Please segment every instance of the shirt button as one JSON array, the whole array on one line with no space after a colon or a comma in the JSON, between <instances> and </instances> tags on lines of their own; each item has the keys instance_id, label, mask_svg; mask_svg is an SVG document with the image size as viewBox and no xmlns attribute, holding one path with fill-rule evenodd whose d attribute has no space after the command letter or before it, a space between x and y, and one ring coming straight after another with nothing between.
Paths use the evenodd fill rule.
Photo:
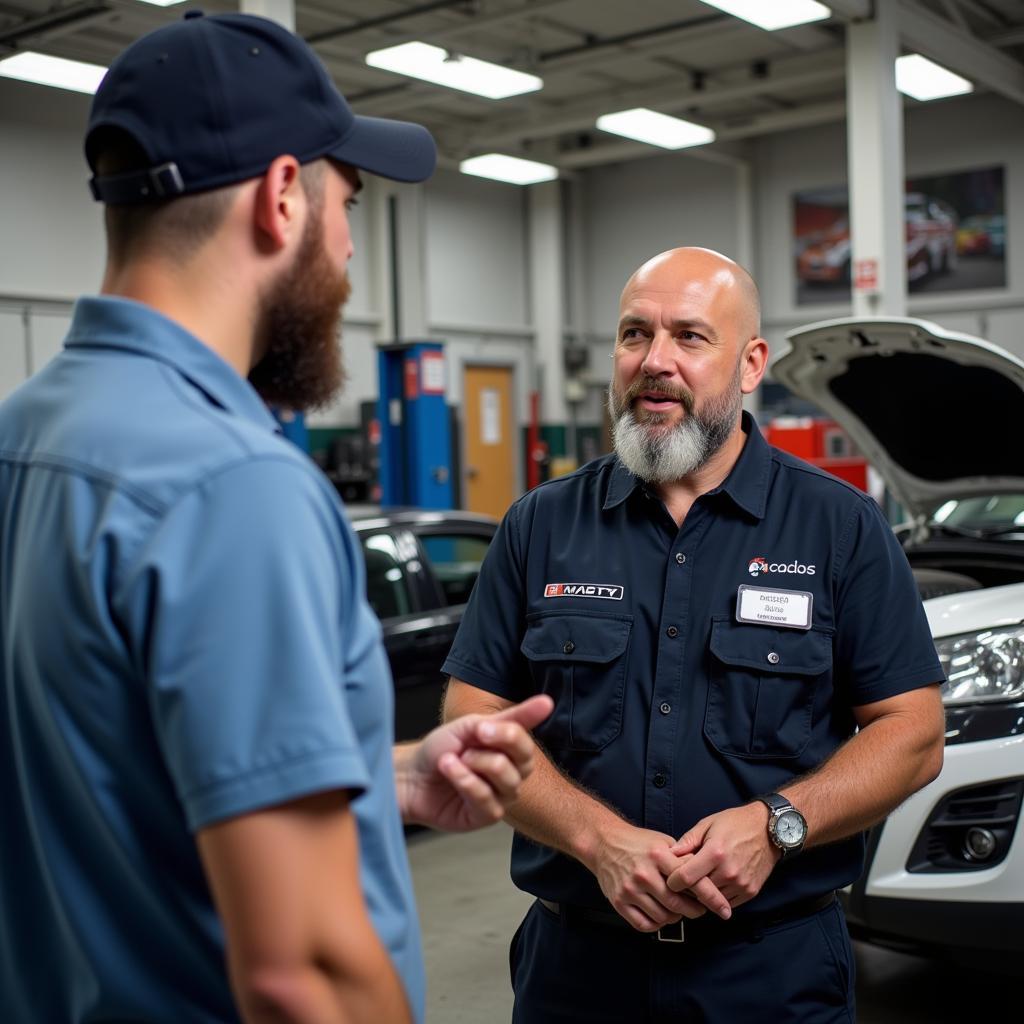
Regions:
<instances>
[{"instance_id":1,"label":"shirt button","mask_svg":"<svg viewBox=\"0 0 1024 1024\"><path fill-rule=\"evenodd\" d=\"M671 711L671 706L668 702L664 702L660 704L659 709L662 714L665 715L669 714Z\"/></svg>"},{"instance_id":2,"label":"shirt button","mask_svg":"<svg viewBox=\"0 0 1024 1024\"><path fill-rule=\"evenodd\" d=\"M666 629L667 636L671 638L675 638L678 634L678 630L675 626L671 626Z\"/></svg>"},{"instance_id":3,"label":"shirt button","mask_svg":"<svg viewBox=\"0 0 1024 1024\"><path fill-rule=\"evenodd\" d=\"M652 781L656 788L664 788L667 782L667 777L661 772L655 774Z\"/></svg>"},{"instance_id":4,"label":"shirt button","mask_svg":"<svg viewBox=\"0 0 1024 1024\"><path fill-rule=\"evenodd\" d=\"M772 651L767 654L767 662L773 665L777 665L781 661L779 654L773 651Z\"/></svg>"},{"instance_id":5,"label":"shirt button","mask_svg":"<svg viewBox=\"0 0 1024 1024\"><path fill-rule=\"evenodd\" d=\"M685 564L686 560L685 554L681 553L676 553L675 558L677 564L681 565Z\"/></svg>"},{"instance_id":6,"label":"shirt button","mask_svg":"<svg viewBox=\"0 0 1024 1024\"><path fill-rule=\"evenodd\" d=\"M575 649L575 645L573 641L568 640L563 643L563 653L567 654L571 654Z\"/></svg>"}]
</instances>

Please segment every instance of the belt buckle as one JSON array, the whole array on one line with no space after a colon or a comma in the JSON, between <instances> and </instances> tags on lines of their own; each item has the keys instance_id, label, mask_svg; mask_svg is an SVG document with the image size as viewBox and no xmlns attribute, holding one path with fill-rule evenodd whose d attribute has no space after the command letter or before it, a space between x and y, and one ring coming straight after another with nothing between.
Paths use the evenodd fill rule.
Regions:
<instances>
[{"instance_id":1,"label":"belt buckle","mask_svg":"<svg viewBox=\"0 0 1024 1024\"><path fill-rule=\"evenodd\" d=\"M667 943L685 943L685 937L683 919L675 923L664 926L657 931L657 941Z\"/></svg>"}]
</instances>

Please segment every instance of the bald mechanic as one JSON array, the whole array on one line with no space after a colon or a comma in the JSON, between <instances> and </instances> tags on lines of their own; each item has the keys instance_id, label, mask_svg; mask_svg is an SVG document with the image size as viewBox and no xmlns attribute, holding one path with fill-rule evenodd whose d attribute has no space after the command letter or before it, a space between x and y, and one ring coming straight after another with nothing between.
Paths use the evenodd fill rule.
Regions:
<instances>
[{"instance_id":1,"label":"bald mechanic","mask_svg":"<svg viewBox=\"0 0 1024 1024\"><path fill-rule=\"evenodd\" d=\"M434 169L434 142L421 126L354 116L307 44L272 22L244 15L188 16L135 42L114 63L95 96L86 141L94 195L104 203L109 255L101 295L79 300L63 352L0 406L0 1012L4 1024L227 1024L231 1022L402 1024L424 1018L424 972L402 820L460 831L496 821L531 768L532 743L526 731L551 709L547 696L490 717L468 716L393 750L393 688L378 623L366 603L361 552L334 490L308 458L283 439L263 400L300 410L329 402L342 379L336 332L353 249L348 220L363 169L402 181L422 181Z\"/></svg>"},{"instance_id":2,"label":"bald mechanic","mask_svg":"<svg viewBox=\"0 0 1024 1024\"><path fill-rule=\"evenodd\" d=\"M633 275L622 294L609 399L615 452L527 494L511 507L492 545L448 660L447 716L498 711L533 693L551 694L556 709L536 734L546 753L506 818L515 826L511 872L516 885L538 897L511 943L516 1023L854 1021L853 957L835 891L858 877L863 863L865 829L938 774L943 755L942 674L907 561L875 502L851 486L767 445L740 401L759 385L768 358L754 282L736 263L708 249L679 248L652 258Z\"/></svg>"}]
</instances>

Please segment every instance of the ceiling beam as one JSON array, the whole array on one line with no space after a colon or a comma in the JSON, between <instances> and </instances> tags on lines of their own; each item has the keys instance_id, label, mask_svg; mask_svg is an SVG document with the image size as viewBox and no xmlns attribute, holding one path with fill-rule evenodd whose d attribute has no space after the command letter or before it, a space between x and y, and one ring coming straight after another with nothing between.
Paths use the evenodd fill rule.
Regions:
<instances>
[{"instance_id":1,"label":"ceiling beam","mask_svg":"<svg viewBox=\"0 0 1024 1024\"><path fill-rule=\"evenodd\" d=\"M7 49L17 49L28 40L51 38L64 32L77 30L99 19L108 17L112 6L102 0L86 0L67 7L49 11L41 15L8 26L0 31L0 47Z\"/></svg>"},{"instance_id":2,"label":"ceiling beam","mask_svg":"<svg viewBox=\"0 0 1024 1024\"><path fill-rule=\"evenodd\" d=\"M909 0L901 0L899 14L900 34L905 45L999 94L1024 105L1024 66L989 44L960 30L942 18Z\"/></svg>"},{"instance_id":3,"label":"ceiling beam","mask_svg":"<svg viewBox=\"0 0 1024 1024\"><path fill-rule=\"evenodd\" d=\"M685 113L696 107L703 109L728 102L842 81L845 73L841 60L828 67L792 72L775 72L768 78L754 79L737 84L711 88L678 90L679 76L624 90L608 90L581 103L546 109L543 113L521 118L509 118L504 121L490 121L484 131L470 125L460 140L456 134L445 138L449 145L471 145L474 149L594 128L597 117L608 112L638 106L649 106L664 113Z\"/></svg>"},{"instance_id":4,"label":"ceiling beam","mask_svg":"<svg viewBox=\"0 0 1024 1024\"><path fill-rule=\"evenodd\" d=\"M827 4L835 16L845 21L859 21L868 19L873 16L873 0L827 0ZM891 0L878 0L878 2L891 2Z\"/></svg>"},{"instance_id":5,"label":"ceiling beam","mask_svg":"<svg viewBox=\"0 0 1024 1024\"><path fill-rule=\"evenodd\" d=\"M835 101L830 103L813 104L791 110L761 115L733 125L726 125L716 129L717 141L728 141L744 139L773 132L797 129L842 120L846 115L846 101ZM640 143L613 143L605 145L591 147L569 154L561 155L553 161L561 168L574 169L638 158L690 152L686 150L673 151Z\"/></svg>"}]
</instances>

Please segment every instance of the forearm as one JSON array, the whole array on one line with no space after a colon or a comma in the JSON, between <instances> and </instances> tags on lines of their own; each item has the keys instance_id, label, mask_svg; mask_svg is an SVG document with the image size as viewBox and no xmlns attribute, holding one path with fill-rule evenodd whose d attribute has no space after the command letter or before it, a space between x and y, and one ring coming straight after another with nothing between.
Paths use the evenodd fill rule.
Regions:
<instances>
[{"instance_id":1,"label":"forearm","mask_svg":"<svg viewBox=\"0 0 1024 1024\"><path fill-rule=\"evenodd\" d=\"M409 1024L410 1014L404 989L370 917L360 882L358 824L349 806L347 790L328 790L207 826L197 834L197 845L225 933L227 959L232 991L245 1024L347 1024Z\"/></svg>"},{"instance_id":2,"label":"forearm","mask_svg":"<svg viewBox=\"0 0 1024 1024\"><path fill-rule=\"evenodd\" d=\"M865 725L816 771L782 788L781 792L802 812L808 823L807 847L837 841L861 831L880 821L909 796L935 778L942 765L942 707L936 700L935 709L925 710L931 719L923 722L916 714L904 712L882 716Z\"/></svg>"},{"instance_id":3,"label":"forearm","mask_svg":"<svg viewBox=\"0 0 1024 1024\"><path fill-rule=\"evenodd\" d=\"M505 820L523 834L538 842L572 856L594 871L594 857L607 830L627 825L623 819L597 798L588 793L558 770L538 743L532 775L523 783L519 798L506 809ZM493 713L509 707L512 702L453 678L446 691L443 712L446 721L474 713Z\"/></svg>"},{"instance_id":4,"label":"forearm","mask_svg":"<svg viewBox=\"0 0 1024 1024\"><path fill-rule=\"evenodd\" d=\"M323 960L287 969L253 973L244 978L233 977L233 987L242 1017L246 1024L329 1024L411 1024L411 1015L401 983L387 954L381 949L367 951L365 969L354 974L349 963L343 971Z\"/></svg>"},{"instance_id":5,"label":"forearm","mask_svg":"<svg viewBox=\"0 0 1024 1024\"><path fill-rule=\"evenodd\" d=\"M619 814L562 774L543 751L538 750L532 775L523 785L521 796L506 812L506 820L518 831L537 842L572 856L594 872L597 855L610 832L627 824Z\"/></svg>"}]
</instances>

